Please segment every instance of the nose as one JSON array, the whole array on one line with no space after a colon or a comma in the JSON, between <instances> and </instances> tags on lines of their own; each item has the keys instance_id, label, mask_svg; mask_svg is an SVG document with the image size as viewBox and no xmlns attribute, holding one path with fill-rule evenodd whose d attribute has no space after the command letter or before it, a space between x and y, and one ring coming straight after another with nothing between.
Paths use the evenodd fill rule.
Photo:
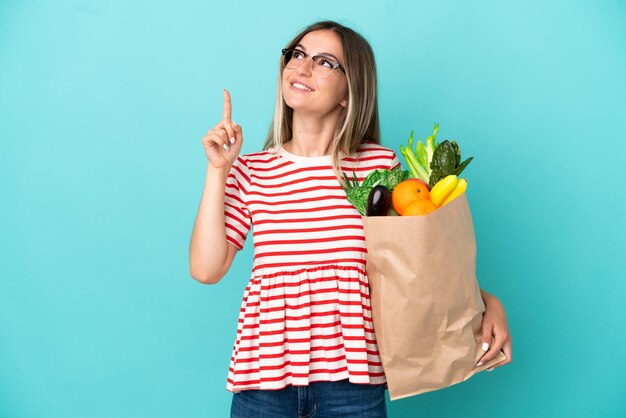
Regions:
<instances>
[{"instance_id":1,"label":"nose","mask_svg":"<svg viewBox=\"0 0 626 418\"><path fill-rule=\"evenodd\" d=\"M309 74L309 76L312 72L312 58L308 56L301 62L299 62L297 67L296 69L299 74ZM310 63L309 59L311 59Z\"/></svg>"}]
</instances>

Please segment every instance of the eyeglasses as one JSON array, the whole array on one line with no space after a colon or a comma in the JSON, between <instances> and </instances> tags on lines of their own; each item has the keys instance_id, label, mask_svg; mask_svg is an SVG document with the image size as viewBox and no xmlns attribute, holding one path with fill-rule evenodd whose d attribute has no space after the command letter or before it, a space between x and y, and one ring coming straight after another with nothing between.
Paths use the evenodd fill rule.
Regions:
<instances>
[{"instance_id":1,"label":"eyeglasses","mask_svg":"<svg viewBox=\"0 0 626 418\"><path fill-rule=\"evenodd\" d=\"M325 78L329 76L337 68L345 73L345 69L336 60L324 55L317 55L315 56L311 56L311 71L317 76ZM286 68L293 69L298 68L306 59L309 55L298 49L293 48L291 49L282 49L282 55L283 55Z\"/></svg>"}]
</instances>

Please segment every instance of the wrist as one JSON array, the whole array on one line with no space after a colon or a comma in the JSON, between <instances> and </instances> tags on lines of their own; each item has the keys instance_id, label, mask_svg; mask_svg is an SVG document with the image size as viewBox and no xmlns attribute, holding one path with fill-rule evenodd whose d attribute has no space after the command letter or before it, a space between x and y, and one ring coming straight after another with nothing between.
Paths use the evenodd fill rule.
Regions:
<instances>
[{"instance_id":1,"label":"wrist","mask_svg":"<svg viewBox=\"0 0 626 418\"><path fill-rule=\"evenodd\" d=\"M226 178L228 175L230 171L230 165L225 166L221 167L217 167L213 166L210 162L208 162L207 167L207 176L210 177L219 176L217 177L222 177Z\"/></svg>"},{"instance_id":2,"label":"wrist","mask_svg":"<svg viewBox=\"0 0 626 418\"><path fill-rule=\"evenodd\" d=\"M491 302L493 296L487 292L481 289L481 296L486 307L490 300Z\"/></svg>"}]
</instances>

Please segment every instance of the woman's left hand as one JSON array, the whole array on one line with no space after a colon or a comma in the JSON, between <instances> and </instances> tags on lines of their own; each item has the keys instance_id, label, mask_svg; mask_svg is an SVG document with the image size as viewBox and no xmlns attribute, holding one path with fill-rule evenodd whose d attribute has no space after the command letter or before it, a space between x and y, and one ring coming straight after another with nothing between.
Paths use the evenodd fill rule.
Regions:
<instances>
[{"instance_id":1,"label":"woman's left hand","mask_svg":"<svg viewBox=\"0 0 626 418\"><path fill-rule=\"evenodd\" d=\"M492 366L488 371L512 362L512 342L505 311L501 302L494 296L486 292L481 290L482 296L486 308L483 316L482 327L482 339L483 347L485 347L485 343L489 344L489 349L478 361L477 366L481 365L491 360L497 356L502 349L507 359Z\"/></svg>"}]
</instances>

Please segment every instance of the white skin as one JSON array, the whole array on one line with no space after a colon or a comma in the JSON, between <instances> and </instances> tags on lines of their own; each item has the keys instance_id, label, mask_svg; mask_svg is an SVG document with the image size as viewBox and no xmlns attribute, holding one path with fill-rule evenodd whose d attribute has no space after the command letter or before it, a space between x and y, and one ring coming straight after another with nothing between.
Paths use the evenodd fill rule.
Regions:
<instances>
[{"instance_id":1,"label":"white skin","mask_svg":"<svg viewBox=\"0 0 626 418\"><path fill-rule=\"evenodd\" d=\"M292 139L283 144L284 149L294 154L310 157L329 155L329 148L341 111L347 106L348 84L346 76L340 69L336 69L327 77L316 76L311 70L312 59L308 57L295 69L285 68L282 75L282 85L284 102L293 110ZM340 39L332 30L318 30L309 33L303 37L297 47L311 56L329 54L335 57L340 64L344 65L343 51ZM296 81L309 87L312 91L303 90L292 86Z\"/></svg>"},{"instance_id":2,"label":"white skin","mask_svg":"<svg viewBox=\"0 0 626 418\"><path fill-rule=\"evenodd\" d=\"M283 96L286 103L293 111L293 138L282 146L287 150L294 154L310 157L329 155L329 145L342 109L347 106L348 86L345 74L339 69L334 70L327 78L316 77L311 71L311 58L307 59L294 69L285 68L282 77ZM501 302L494 296L481 289L481 294L486 307L482 324L482 340L486 349L478 364L485 363L496 357L501 350L507 355L506 360L493 366L489 370L511 363L512 359L512 343L506 315ZM344 65L343 49L339 37L331 30L317 30L304 36L297 47L305 52L310 56L326 53L334 55L340 64ZM291 86L294 81L301 82L314 91L304 91Z\"/></svg>"},{"instance_id":3,"label":"white skin","mask_svg":"<svg viewBox=\"0 0 626 418\"><path fill-rule=\"evenodd\" d=\"M311 70L311 60L308 56L296 69L285 68L282 77L283 96L286 103L293 111L293 138L282 146L288 151L297 155L312 157L329 155L329 146L342 109L347 106L348 86L345 74L339 69L334 70L331 75L325 78L314 75ZM231 120L231 100L229 92L225 89L223 119L202 138L210 166L217 168L229 168L241 149L243 138L242 128ZM493 366L489 371L512 362L512 340L505 311L501 302L493 295L481 289L481 294L486 307L482 323L482 340L487 349L479 361L480 365L496 357L502 349L508 359ZM306 34L297 47L309 55L330 54L337 58L338 62L344 66L343 50L338 36L330 30L319 30ZM305 91L291 86L296 81L304 84L314 91Z\"/></svg>"}]
</instances>

